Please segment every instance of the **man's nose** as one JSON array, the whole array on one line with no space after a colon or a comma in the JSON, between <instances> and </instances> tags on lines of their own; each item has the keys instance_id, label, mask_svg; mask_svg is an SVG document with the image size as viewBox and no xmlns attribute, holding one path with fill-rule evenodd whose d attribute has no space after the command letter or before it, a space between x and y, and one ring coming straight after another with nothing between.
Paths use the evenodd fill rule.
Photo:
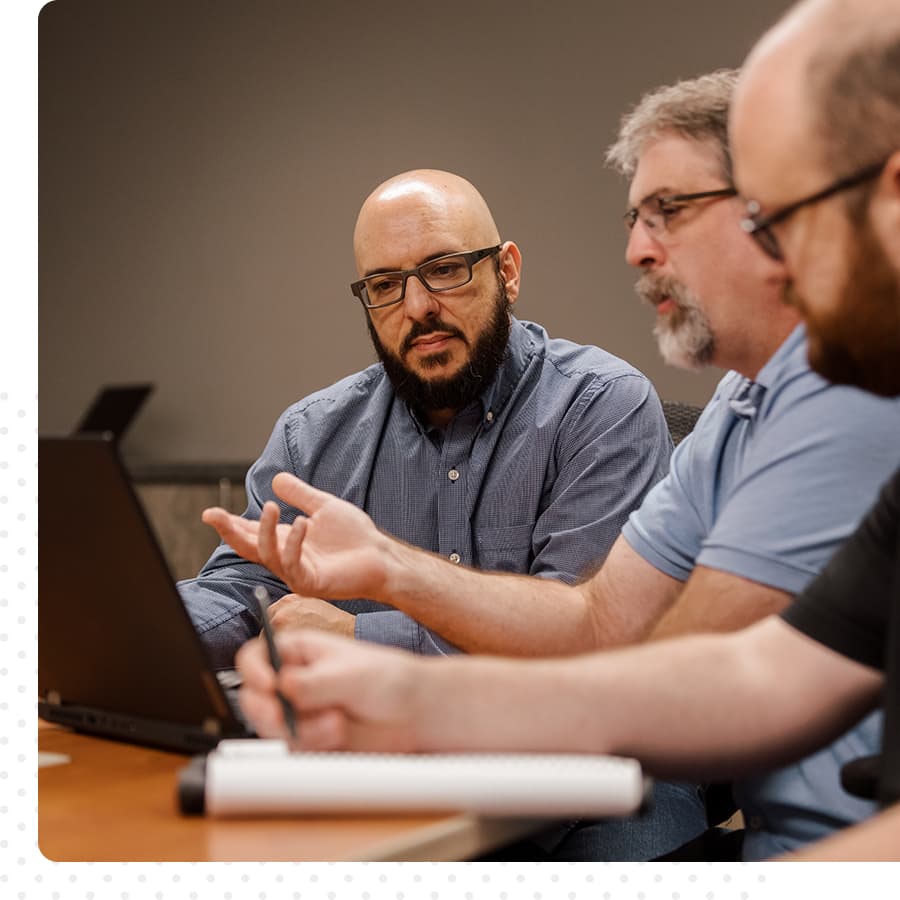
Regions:
<instances>
[{"instance_id":1,"label":"man's nose","mask_svg":"<svg viewBox=\"0 0 900 900\"><path fill-rule=\"evenodd\" d=\"M417 275L413 274L407 278L404 300L406 315L412 319L421 320L434 315L439 308L439 303L435 296L427 289L425 285Z\"/></svg>"},{"instance_id":2,"label":"man's nose","mask_svg":"<svg viewBox=\"0 0 900 900\"><path fill-rule=\"evenodd\" d=\"M639 217L629 232L625 255L627 263L635 268L646 268L662 264L665 260L665 251L663 245Z\"/></svg>"}]
</instances>

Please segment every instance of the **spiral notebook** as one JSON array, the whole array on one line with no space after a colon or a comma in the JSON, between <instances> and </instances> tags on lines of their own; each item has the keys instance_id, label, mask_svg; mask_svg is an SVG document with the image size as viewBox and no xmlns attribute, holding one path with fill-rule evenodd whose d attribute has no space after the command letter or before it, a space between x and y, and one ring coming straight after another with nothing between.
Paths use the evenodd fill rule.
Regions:
<instances>
[{"instance_id":1,"label":"spiral notebook","mask_svg":"<svg viewBox=\"0 0 900 900\"><path fill-rule=\"evenodd\" d=\"M449 811L459 811L491 816L582 817L620 817L637 813L648 799L651 785L637 760L611 756L571 754L499 753L408 754L346 752L320 753L291 751L281 740L227 740L206 756L196 758L179 773L179 801L182 812L220 817Z\"/></svg>"}]
</instances>

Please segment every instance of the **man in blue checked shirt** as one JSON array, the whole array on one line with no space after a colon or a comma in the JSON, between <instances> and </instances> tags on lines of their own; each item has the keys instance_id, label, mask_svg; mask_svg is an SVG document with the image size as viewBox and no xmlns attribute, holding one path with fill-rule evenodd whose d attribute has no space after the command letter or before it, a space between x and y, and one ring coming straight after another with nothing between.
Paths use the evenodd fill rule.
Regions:
<instances>
[{"instance_id":1,"label":"man in blue checked shirt","mask_svg":"<svg viewBox=\"0 0 900 900\"><path fill-rule=\"evenodd\" d=\"M549 337L539 325L514 319L510 311L520 291L521 252L513 241L501 241L486 201L468 181L449 173L427 170L401 174L380 185L363 204L355 229L354 248L360 278L350 288L363 305L366 321L380 362L292 405L279 419L265 449L247 474L248 520L256 520L265 501L275 499L270 482L276 473L286 470L364 509L385 532L458 564L574 582L587 566L607 553L628 515L667 471L671 444L658 397L647 378L623 361L599 349ZM294 595L275 575L221 544L196 578L179 585L194 622L217 666L231 666L236 648L260 631L251 592L261 583L276 601L271 607L273 625L313 627L426 654L453 652L457 649L404 613L362 597L336 603Z\"/></svg>"},{"instance_id":2,"label":"man in blue checked shirt","mask_svg":"<svg viewBox=\"0 0 900 900\"><path fill-rule=\"evenodd\" d=\"M628 364L598 348L550 338L540 325L516 320L510 313L520 291L521 252L513 241L502 241L485 201L470 183L451 173L427 170L402 173L379 186L363 204L353 237L359 279L350 287L364 308L367 325L380 362L292 405L280 418L262 454L247 474L248 520L257 520L264 503L275 499L271 483L277 472L288 471L362 508L384 532L440 555L452 563L573 583L588 565L605 556L629 514L667 471L671 442L658 398L648 379ZM261 583L275 600L270 609L275 627L307 626L425 654L456 652L457 648L406 614L362 596L335 603L296 594L266 568L243 559L223 543L195 579L179 584L185 604L216 665L230 666L238 646L260 632L251 592ZM643 860L665 853L704 830L706 813L695 786L675 784L658 787L655 810L638 829L608 826L589 858ZM290 521L296 511L283 507L284 521Z\"/></svg>"}]
</instances>

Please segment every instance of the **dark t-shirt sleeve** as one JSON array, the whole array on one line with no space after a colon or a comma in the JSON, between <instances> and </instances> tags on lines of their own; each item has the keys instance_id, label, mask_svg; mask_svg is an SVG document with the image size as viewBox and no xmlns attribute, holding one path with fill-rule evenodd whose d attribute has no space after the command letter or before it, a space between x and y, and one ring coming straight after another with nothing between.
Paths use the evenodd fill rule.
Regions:
<instances>
[{"instance_id":1,"label":"dark t-shirt sleeve","mask_svg":"<svg viewBox=\"0 0 900 900\"><path fill-rule=\"evenodd\" d=\"M839 653L865 665L882 670L886 669L886 641L892 608L900 614L900 469L882 489L878 500L856 531L838 551L821 573L782 615L784 620L802 632Z\"/></svg>"}]
</instances>

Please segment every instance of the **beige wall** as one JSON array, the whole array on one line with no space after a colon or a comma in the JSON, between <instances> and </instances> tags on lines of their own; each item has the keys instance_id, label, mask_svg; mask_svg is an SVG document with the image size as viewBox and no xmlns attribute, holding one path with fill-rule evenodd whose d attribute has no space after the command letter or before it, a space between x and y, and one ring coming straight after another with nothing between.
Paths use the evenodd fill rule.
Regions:
<instances>
[{"instance_id":1,"label":"beige wall","mask_svg":"<svg viewBox=\"0 0 900 900\"><path fill-rule=\"evenodd\" d=\"M219 461L251 459L259 452L282 408L306 394L373 360L360 309L347 288L354 275L350 239L358 204L375 183L415 165L448 168L469 178L486 194L504 239L516 239L525 254L519 316L539 320L554 335L600 344L646 371L664 398L704 402L718 375L688 375L663 366L650 336L651 314L634 299L631 274L622 259L624 184L601 164L621 113L654 85L740 62L758 33L787 5L786 0L647 2L400 2L233 0L57 0L43 9L40 25L40 425L44 433L69 430L100 383L153 380L159 387L123 446L133 459Z\"/></svg>"}]
</instances>

